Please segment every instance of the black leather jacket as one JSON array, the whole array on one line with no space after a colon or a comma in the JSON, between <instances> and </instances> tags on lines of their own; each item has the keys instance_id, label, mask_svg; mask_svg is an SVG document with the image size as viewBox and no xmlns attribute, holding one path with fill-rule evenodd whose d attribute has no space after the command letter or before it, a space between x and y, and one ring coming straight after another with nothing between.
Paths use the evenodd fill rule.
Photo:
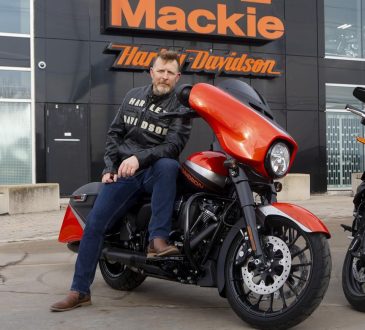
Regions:
<instances>
[{"instance_id":1,"label":"black leather jacket","mask_svg":"<svg viewBox=\"0 0 365 330\"><path fill-rule=\"evenodd\" d=\"M120 107L118 112L111 125L107 134L106 149L104 157L105 167L102 173L117 173L119 167L122 161L130 156L135 155L139 162L139 170L149 167L157 160L161 158L168 158L177 159L184 147L190 135L191 124L191 120L178 118L168 119L162 119L158 117L158 113L167 112L186 111L188 109L180 104L174 91L168 94L161 96L155 96L152 92L152 85L136 88L129 91L125 97Z\"/></svg>"}]
</instances>

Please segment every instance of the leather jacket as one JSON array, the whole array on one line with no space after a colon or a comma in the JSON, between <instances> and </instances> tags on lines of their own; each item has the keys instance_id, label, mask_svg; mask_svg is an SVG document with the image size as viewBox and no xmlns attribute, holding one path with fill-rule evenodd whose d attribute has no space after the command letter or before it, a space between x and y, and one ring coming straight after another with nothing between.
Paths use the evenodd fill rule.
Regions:
<instances>
[{"instance_id":1,"label":"leather jacket","mask_svg":"<svg viewBox=\"0 0 365 330\"><path fill-rule=\"evenodd\" d=\"M179 155L185 146L190 134L191 124L191 119L176 118L164 119L158 117L158 113L169 112L184 111L189 110L179 103L175 91L165 95L157 96L152 93L152 85L131 89L125 97L107 133L106 148L104 157L105 167L102 174L109 173L117 173L119 167L122 161L131 156L136 156L139 162L139 170L149 167L157 160L161 158L167 158L178 159Z\"/></svg>"}]
</instances>

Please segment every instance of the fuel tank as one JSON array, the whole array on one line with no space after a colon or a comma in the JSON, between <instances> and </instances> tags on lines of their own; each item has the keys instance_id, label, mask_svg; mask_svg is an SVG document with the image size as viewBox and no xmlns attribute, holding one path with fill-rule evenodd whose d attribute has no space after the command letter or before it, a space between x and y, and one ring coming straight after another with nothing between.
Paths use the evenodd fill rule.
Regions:
<instances>
[{"instance_id":1,"label":"fuel tank","mask_svg":"<svg viewBox=\"0 0 365 330\"><path fill-rule=\"evenodd\" d=\"M205 191L215 193L224 193L228 178L228 171L223 164L227 157L223 153L214 151L205 151L192 154L181 166L181 172L186 180L199 191Z\"/></svg>"}]
</instances>

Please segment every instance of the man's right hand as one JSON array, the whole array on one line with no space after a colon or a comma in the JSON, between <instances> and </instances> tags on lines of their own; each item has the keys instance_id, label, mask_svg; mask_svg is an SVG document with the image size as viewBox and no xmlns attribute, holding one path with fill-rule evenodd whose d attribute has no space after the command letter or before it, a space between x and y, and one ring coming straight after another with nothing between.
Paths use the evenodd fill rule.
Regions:
<instances>
[{"instance_id":1,"label":"man's right hand","mask_svg":"<svg viewBox=\"0 0 365 330\"><path fill-rule=\"evenodd\" d=\"M112 183L117 181L117 175L112 173L105 173L102 178L102 182L105 183Z\"/></svg>"}]
</instances>

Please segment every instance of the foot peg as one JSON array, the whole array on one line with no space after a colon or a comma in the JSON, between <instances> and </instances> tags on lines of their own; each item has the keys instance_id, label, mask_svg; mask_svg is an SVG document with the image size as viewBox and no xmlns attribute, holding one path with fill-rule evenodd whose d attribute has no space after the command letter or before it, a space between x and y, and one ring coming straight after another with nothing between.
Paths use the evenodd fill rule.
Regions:
<instances>
[{"instance_id":1,"label":"foot peg","mask_svg":"<svg viewBox=\"0 0 365 330\"><path fill-rule=\"evenodd\" d=\"M341 224L341 227L345 230L343 231L347 231L352 232L352 227L344 224Z\"/></svg>"}]
</instances>

